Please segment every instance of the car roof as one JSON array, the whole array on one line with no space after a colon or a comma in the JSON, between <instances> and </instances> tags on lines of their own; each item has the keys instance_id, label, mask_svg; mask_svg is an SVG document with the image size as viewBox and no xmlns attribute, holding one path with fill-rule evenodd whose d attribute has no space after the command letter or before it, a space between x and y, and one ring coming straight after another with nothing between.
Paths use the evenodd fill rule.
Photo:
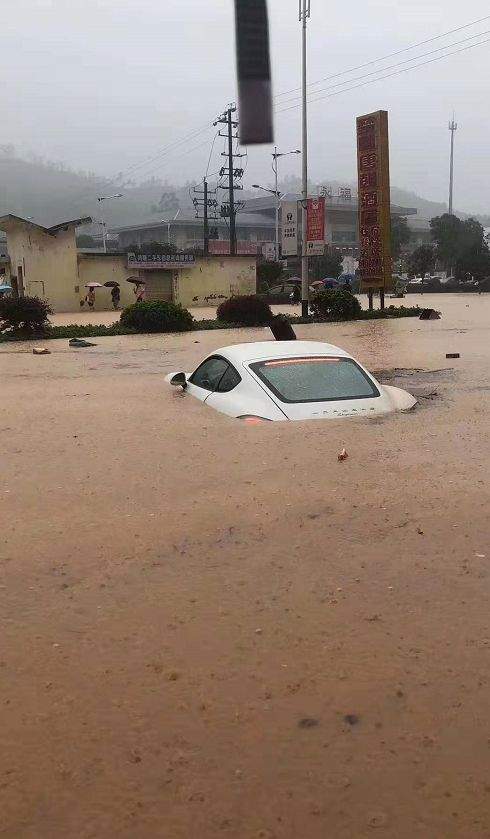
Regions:
<instances>
[{"instance_id":1,"label":"car roof","mask_svg":"<svg viewBox=\"0 0 490 839\"><path fill-rule=\"evenodd\" d=\"M255 342L233 345L216 350L212 355L221 355L233 363L236 364L275 358L280 358L324 355L329 356L351 357L347 352L331 344L315 341L278 341L272 340L263 342Z\"/></svg>"}]
</instances>

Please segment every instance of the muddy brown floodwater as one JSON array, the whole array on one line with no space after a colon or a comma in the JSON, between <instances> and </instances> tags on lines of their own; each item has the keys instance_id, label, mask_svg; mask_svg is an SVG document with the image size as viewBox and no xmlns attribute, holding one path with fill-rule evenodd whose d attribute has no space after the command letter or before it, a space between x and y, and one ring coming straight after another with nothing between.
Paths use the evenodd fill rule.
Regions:
<instances>
[{"instance_id":1,"label":"muddy brown floodwater","mask_svg":"<svg viewBox=\"0 0 490 839\"><path fill-rule=\"evenodd\" d=\"M422 402L417 412L376 421L323 421L245 426L163 386L163 373L193 367L207 351L229 343L263 337L263 330L97 339L94 349L70 350L66 341L49 342L51 355L35 357L25 343L0 347L1 691L0 835L12 839L360 839L374 835L394 839L475 839L490 836L490 655L489 422L490 298L438 296L442 321L397 320L297 328L301 337L331 340L357 355L368 367L418 390ZM459 352L462 358L448 361L446 352ZM349 459L337 461L344 446Z\"/></svg>"}]
</instances>

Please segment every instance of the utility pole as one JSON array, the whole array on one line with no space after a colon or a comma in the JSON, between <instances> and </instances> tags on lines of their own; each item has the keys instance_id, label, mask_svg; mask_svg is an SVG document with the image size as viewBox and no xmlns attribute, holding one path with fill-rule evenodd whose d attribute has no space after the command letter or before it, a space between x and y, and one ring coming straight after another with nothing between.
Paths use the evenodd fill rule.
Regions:
<instances>
[{"instance_id":1,"label":"utility pole","mask_svg":"<svg viewBox=\"0 0 490 839\"><path fill-rule=\"evenodd\" d=\"M204 197L203 200L204 203L203 208L203 246L204 254L206 257L209 253L209 235L208 212L208 186L207 179L205 176L203 184L204 189L203 192Z\"/></svg>"},{"instance_id":2,"label":"utility pole","mask_svg":"<svg viewBox=\"0 0 490 839\"><path fill-rule=\"evenodd\" d=\"M201 218L200 213L202 207L203 216L203 251L205 256L209 255L209 241L210 237L209 222L209 208L212 211L211 218L216 219L216 214L218 203L217 198L209 198L209 195L216 195L217 190L210 190L208 184L207 177L203 178L203 189L199 190L194 187L193 191L195 196L192 200L196 211L196 218Z\"/></svg>"},{"instance_id":3,"label":"utility pole","mask_svg":"<svg viewBox=\"0 0 490 839\"><path fill-rule=\"evenodd\" d=\"M235 202L235 191L244 189L234 181L243 177L244 170L239 168L234 168L234 162L235 158L240 158L245 155L233 152L233 141L238 139L238 134L234 133L238 127L238 122L233 119L233 115L236 111L236 105L230 105L222 115L215 121L214 125L221 124L226 125L226 133L219 132L219 136L227 138L227 151L222 153L223 156L228 158L228 166L222 167L220 171L220 177L225 177L226 181L224 186L217 186L228 191L228 205L223 205L221 209L221 216L229 218L230 255L236 255L237 251L236 220L236 214L243 204Z\"/></svg>"},{"instance_id":4,"label":"utility pole","mask_svg":"<svg viewBox=\"0 0 490 839\"><path fill-rule=\"evenodd\" d=\"M275 258L278 262L280 253L279 240L279 224L280 202L280 197L278 189L278 159L279 155L277 150L277 146L275 146L273 156L273 169L275 176L275 196L276 200L275 219Z\"/></svg>"},{"instance_id":5,"label":"utility pole","mask_svg":"<svg viewBox=\"0 0 490 839\"><path fill-rule=\"evenodd\" d=\"M234 198L233 158L233 127L237 124L232 122L232 112L230 107L227 116L228 144L229 185L230 235L230 255L236 255L237 246L236 237L236 218Z\"/></svg>"},{"instance_id":6,"label":"utility pole","mask_svg":"<svg viewBox=\"0 0 490 839\"><path fill-rule=\"evenodd\" d=\"M280 246L279 223L279 219L281 203L281 195L278 188L278 159L282 157L294 154L301 154L300 150L296 150L280 153L277 149L276 145L272 154L273 162L272 167L275 177L275 188L274 192L276 199L275 226L275 257L278 261L280 257Z\"/></svg>"},{"instance_id":7,"label":"utility pole","mask_svg":"<svg viewBox=\"0 0 490 839\"><path fill-rule=\"evenodd\" d=\"M107 227L105 217L102 212L102 202L116 199L123 198L123 194L119 193L111 196L98 196L97 199L99 206L99 210L101 217L100 223L102 227L103 250L105 254L107 251Z\"/></svg>"},{"instance_id":8,"label":"utility pole","mask_svg":"<svg viewBox=\"0 0 490 839\"><path fill-rule=\"evenodd\" d=\"M308 133L307 110L307 21L310 17L310 0L299 0L299 19L302 24L302 252L301 264L302 268L302 317L309 317L309 287L307 241L307 209L308 187Z\"/></svg>"},{"instance_id":9,"label":"utility pole","mask_svg":"<svg viewBox=\"0 0 490 839\"><path fill-rule=\"evenodd\" d=\"M449 191L449 198L448 211L450 216L453 215L453 180L454 158L454 135L458 127L458 126L454 119L454 113L453 118L449 123L449 130L451 133L450 158L450 168Z\"/></svg>"}]
</instances>

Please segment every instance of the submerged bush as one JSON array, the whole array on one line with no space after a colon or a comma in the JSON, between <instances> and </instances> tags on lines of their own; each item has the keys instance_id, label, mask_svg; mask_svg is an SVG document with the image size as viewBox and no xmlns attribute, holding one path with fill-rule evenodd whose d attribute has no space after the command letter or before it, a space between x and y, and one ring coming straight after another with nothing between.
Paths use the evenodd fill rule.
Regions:
<instances>
[{"instance_id":1,"label":"submerged bush","mask_svg":"<svg viewBox=\"0 0 490 839\"><path fill-rule=\"evenodd\" d=\"M343 321L355 319L361 317L362 307L358 300L348 289L341 288L327 289L316 294L309 305L314 318L322 320L335 321Z\"/></svg>"},{"instance_id":2,"label":"submerged bush","mask_svg":"<svg viewBox=\"0 0 490 839\"><path fill-rule=\"evenodd\" d=\"M30 297L26 296L22 297L8 296L4 295L0 297L0 331L10 330L19 331L43 332L48 327L48 316L53 313L48 302L36 297Z\"/></svg>"},{"instance_id":3,"label":"submerged bush","mask_svg":"<svg viewBox=\"0 0 490 839\"><path fill-rule=\"evenodd\" d=\"M163 301L154 301L152 302L138 302L123 310L120 319L121 325L141 333L162 332L180 332L193 329L194 319L190 312L181 305Z\"/></svg>"},{"instance_id":4,"label":"submerged bush","mask_svg":"<svg viewBox=\"0 0 490 839\"><path fill-rule=\"evenodd\" d=\"M273 317L273 313L268 304L262 299L256 295L245 295L241 296L234 296L220 304L217 310L217 317L219 321L246 326L258 326L269 325Z\"/></svg>"}]
</instances>

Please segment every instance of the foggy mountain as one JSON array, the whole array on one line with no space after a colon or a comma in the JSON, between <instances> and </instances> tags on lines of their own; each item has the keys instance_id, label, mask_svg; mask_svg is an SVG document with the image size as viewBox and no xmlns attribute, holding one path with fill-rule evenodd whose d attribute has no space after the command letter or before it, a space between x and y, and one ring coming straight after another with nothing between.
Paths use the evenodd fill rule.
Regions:
<instances>
[{"instance_id":1,"label":"foggy mountain","mask_svg":"<svg viewBox=\"0 0 490 839\"><path fill-rule=\"evenodd\" d=\"M34 158L27 160L17 157L12 146L0 147L0 214L11 213L24 217L32 217L33 221L48 226L63 220L89 215L96 221L101 221L101 208L96 197L110 195L120 192L124 194L122 199L104 202L102 206L105 221L110 227L172 217L179 208L184 216L193 216L194 210L189 194L190 184L177 187L159 179L154 178L142 183L126 182L122 185L89 172L73 171L59 164ZM391 193L393 202L402 206L417 208L419 215L428 218L445 213L446 205L429 201L412 192L393 187ZM300 191L300 180L290 176L281 182L281 189L285 192ZM240 198L256 197L258 192L244 190ZM347 184L334 181L322 181L335 189ZM100 227L96 223L92 227L92 233L100 232ZM311 191L317 192L318 184L314 184ZM468 214L458 212L462 217Z\"/></svg>"}]
</instances>

